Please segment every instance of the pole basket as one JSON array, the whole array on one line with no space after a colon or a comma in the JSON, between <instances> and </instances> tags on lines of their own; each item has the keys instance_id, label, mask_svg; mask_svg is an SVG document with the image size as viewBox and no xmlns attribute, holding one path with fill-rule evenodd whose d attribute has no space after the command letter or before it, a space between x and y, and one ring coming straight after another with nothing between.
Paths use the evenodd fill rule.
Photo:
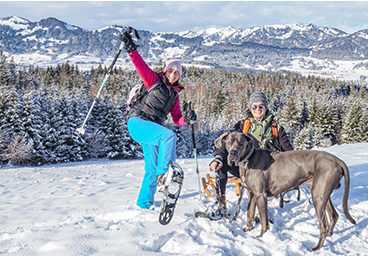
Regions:
<instances>
[{"instance_id":1,"label":"pole basket","mask_svg":"<svg viewBox=\"0 0 368 256\"><path fill-rule=\"evenodd\" d=\"M208 197L212 198L214 193L215 195L216 193L216 177L212 177L208 174L206 174L206 178L202 177L202 182L204 190ZM234 176L229 176L228 179L227 184L235 184L236 188L236 193L238 197L240 194L241 184L241 180L238 178ZM210 189L213 190L215 191L211 193Z\"/></svg>"}]
</instances>

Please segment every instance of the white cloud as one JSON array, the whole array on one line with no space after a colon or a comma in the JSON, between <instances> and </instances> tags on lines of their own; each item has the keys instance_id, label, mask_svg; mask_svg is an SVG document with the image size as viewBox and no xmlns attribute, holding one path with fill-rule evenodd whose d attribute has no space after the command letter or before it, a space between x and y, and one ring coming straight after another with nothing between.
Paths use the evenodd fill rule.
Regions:
<instances>
[{"instance_id":1,"label":"white cloud","mask_svg":"<svg viewBox=\"0 0 368 256\"><path fill-rule=\"evenodd\" d=\"M223 27L232 26L236 28L247 28L255 26L302 23L307 24L312 23L316 25L332 27L351 33L359 30L368 28L368 1L288 1L282 2L266 1L258 1L254 2L248 1L165 1L28 1L24 2L12 1L0 1L0 17L19 16L32 21L37 21L50 17L54 17L72 25L91 30L98 29L111 25L129 25L137 28L154 32L161 32L165 31L176 32L188 30L196 31L211 27Z\"/></svg>"}]
</instances>

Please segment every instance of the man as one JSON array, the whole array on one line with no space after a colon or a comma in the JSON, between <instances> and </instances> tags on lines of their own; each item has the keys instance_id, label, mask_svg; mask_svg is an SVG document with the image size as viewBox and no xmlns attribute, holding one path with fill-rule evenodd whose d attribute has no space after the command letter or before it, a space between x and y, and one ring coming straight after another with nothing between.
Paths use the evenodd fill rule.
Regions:
<instances>
[{"instance_id":1,"label":"man","mask_svg":"<svg viewBox=\"0 0 368 256\"><path fill-rule=\"evenodd\" d=\"M263 92L257 91L252 93L249 99L249 110L247 110L247 118L236 123L232 131L234 131L252 134L261 144L261 148L282 151L286 151L293 150L293 147L290 142L283 127L278 124L274 121L274 114L269 110L267 98ZM219 178L219 188L217 188L217 192L224 207L226 207L226 200L225 193L228 176L228 172L237 177L239 177L239 167L234 165L229 166L226 160L228 154L224 140L222 143L222 147L217 150L214 158L209 165L209 169L214 172L218 172Z\"/></svg>"}]
</instances>

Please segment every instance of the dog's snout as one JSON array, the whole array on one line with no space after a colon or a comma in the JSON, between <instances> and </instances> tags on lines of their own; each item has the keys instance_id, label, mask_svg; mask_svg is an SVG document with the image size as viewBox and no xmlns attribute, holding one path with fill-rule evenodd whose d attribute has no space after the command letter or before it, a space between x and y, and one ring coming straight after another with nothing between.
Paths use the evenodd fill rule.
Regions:
<instances>
[{"instance_id":1,"label":"dog's snout","mask_svg":"<svg viewBox=\"0 0 368 256\"><path fill-rule=\"evenodd\" d=\"M237 154L235 150L231 150L230 153L231 156L234 157L237 155Z\"/></svg>"}]
</instances>

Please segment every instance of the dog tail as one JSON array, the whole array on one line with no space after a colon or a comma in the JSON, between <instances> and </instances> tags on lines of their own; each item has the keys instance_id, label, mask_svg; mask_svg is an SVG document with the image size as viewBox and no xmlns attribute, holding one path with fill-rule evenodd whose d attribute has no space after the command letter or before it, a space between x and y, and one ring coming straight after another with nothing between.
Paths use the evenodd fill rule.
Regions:
<instances>
[{"instance_id":1,"label":"dog tail","mask_svg":"<svg viewBox=\"0 0 368 256\"><path fill-rule=\"evenodd\" d=\"M343 210L345 215L349 220L352 224L356 225L356 221L352 218L348 210L348 200L350 185L350 177L349 170L345 163L345 162L338 158L339 164L343 170L345 178L345 185L343 199Z\"/></svg>"}]
</instances>

